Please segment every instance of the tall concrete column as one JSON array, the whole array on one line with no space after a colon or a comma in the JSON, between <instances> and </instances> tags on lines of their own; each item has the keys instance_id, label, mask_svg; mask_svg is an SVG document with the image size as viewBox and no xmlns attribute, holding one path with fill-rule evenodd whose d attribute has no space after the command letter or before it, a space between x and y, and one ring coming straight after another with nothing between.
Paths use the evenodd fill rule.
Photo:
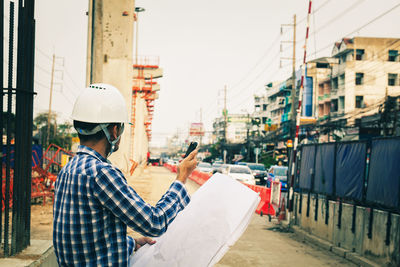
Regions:
<instances>
[{"instance_id":1,"label":"tall concrete column","mask_svg":"<svg viewBox=\"0 0 400 267\"><path fill-rule=\"evenodd\" d=\"M107 83L117 87L125 98L129 113L131 111L132 99L133 56L134 0L121 0L117 1L109 0L89 0L88 25L87 70L86 81L87 85L94 83ZM125 130L121 138L121 142L119 150L110 157L110 160L125 173L129 173L130 161L129 157L131 128L129 125L125 125Z\"/></svg>"}]
</instances>

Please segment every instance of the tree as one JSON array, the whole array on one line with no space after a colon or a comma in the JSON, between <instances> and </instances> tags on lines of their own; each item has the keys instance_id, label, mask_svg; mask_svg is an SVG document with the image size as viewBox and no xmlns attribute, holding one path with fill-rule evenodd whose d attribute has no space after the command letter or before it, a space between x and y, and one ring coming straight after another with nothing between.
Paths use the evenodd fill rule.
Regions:
<instances>
[{"instance_id":1,"label":"tree","mask_svg":"<svg viewBox=\"0 0 400 267\"><path fill-rule=\"evenodd\" d=\"M72 125L67 122L63 124L57 125L57 115L52 112L50 120L50 129L49 144L55 144L65 149L69 150L71 147L73 134L71 133L72 129ZM37 132L37 136L40 144L45 145L43 146L48 146L47 142L48 126L48 113L39 113L35 118L33 122L34 124L33 128Z\"/></svg>"},{"instance_id":2,"label":"tree","mask_svg":"<svg viewBox=\"0 0 400 267\"><path fill-rule=\"evenodd\" d=\"M271 154L271 153L262 152L260 156L260 158L259 162L263 164L268 168L271 166L276 164L277 163L276 161ZM268 151L271 152L273 151Z\"/></svg>"}]
</instances>

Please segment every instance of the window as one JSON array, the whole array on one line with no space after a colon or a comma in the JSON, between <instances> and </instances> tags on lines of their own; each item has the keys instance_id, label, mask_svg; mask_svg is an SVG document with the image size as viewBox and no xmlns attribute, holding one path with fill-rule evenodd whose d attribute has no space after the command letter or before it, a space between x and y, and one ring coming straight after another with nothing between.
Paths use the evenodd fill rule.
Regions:
<instances>
[{"instance_id":1,"label":"window","mask_svg":"<svg viewBox=\"0 0 400 267\"><path fill-rule=\"evenodd\" d=\"M364 73L356 73L356 77L355 82L356 85L362 85L364 82Z\"/></svg>"},{"instance_id":2,"label":"window","mask_svg":"<svg viewBox=\"0 0 400 267\"><path fill-rule=\"evenodd\" d=\"M316 64L316 68L329 68L329 63L321 63L317 62Z\"/></svg>"},{"instance_id":3,"label":"window","mask_svg":"<svg viewBox=\"0 0 400 267\"><path fill-rule=\"evenodd\" d=\"M262 123L265 124L267 123L267 117L262 117Z\"/></svg>"},{"instance_id":4,"label":"window","mask_svg":"<svg viewBox=\"0 0 400 267\"><path fill-rule=\"evenodd\" d=\"M364 107L363 96L356 96L355 101L356 101L355 103L355 107L358 108L362 108Z\"/></svg>"},{"instance_id":5,"label":"window","mask_svg":"<svg viewBox=\"0 0 400 267\"><path fill-rule=\"evenodd\" d=\"M266 111L267 109L267 104L263 104L263 111Z\"/></svg>"},{"instance_id":6,"label":"window","mask_svg":"<svg viewBox=\"0 0 400 267\"><path fill-rule=\"evenodd\" d=\"M362 60L364 59L364 55L365 53L364 49L356 49L356 60Z\"/></svg>"},{"instance_id":7,"label":"window","mask_svg":"<svg viewBox=\"0 0 400 267\"><path fill-rule=\"evenodd\" d=\"M339 110L342 111L344 110L345 102L345 98L344 96L340 96L339 99Z\"/></svg>"},{"instance_id":8,"label":"window","mask_svg":"<svg viewBox=\"0 0 400 267\"><path fill-rule=\"evenodd\" d=\"M334 77L332 80L332 89L338 89L338 77Z\"/></svg>"},{"instance_id":9,"label":"window","mask_svg":"<svg viewBox=\"0 0 400 267\"><path fill-rule=\"evenodd\" d=\"M338 100L336 99L332 99L331 102L331 112L337 112L338 110Z\"/></svg>"},{"instance_id":10,"label":"window","mask_svg":"<svg viewBox=\"0 0 400 267\"><path fill-rule=\"evenodd\" d=\"M390 61L394 62L399 61L399 55L397 50L389 50L388 55L388 61Z\"/></svg>"},{"instance_id":11,"label":"window","mask_svg":"<svg viewBox=\"0 0 400 267\"><path fill-rule=\"evenodd\" d=\"M344 86L345 84L345 74L341 74L339 77L339 84L340 86Z\"/></svg>"},{"instance_id":12,"label":"window","mask_svg":"<svg viewBox=\"0 0 400 267\"><path fill-rule=\"evenodd\" d=\"M396 74L389 73L388 76L388 86L397 86L398 84L398 75Z\"/></svg>"}]
</instances>

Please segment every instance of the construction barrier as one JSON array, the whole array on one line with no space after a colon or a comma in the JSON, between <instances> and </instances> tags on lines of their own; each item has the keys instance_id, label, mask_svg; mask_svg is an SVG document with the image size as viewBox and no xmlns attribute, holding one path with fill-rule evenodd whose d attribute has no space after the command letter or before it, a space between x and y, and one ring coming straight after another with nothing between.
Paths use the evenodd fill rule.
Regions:
<instances>
[{"instance_id":1,"label":"construction barrier","mask_svg":"<svg viewBox=\"0 0 400 267\"><path fill-rule=\"evenodd\" d=\"M264 215L275 216L276 212L274 206L271 202L272 197L271 196L271 188L243 183L245 185L251 189L259 194L261 200L256 210L256 214ZM195 169L189 177L189 178L200 186L204 184L212 175L208 173L203 173ZM171 165L165 163L164 166L168 169L173 172L177 172L177 166ZM273 194L275 200L276 198L276 194ZM280 189L279 191L279 197L280 195ZM275 183L280 183L278 182L272 182Z\"/></svg>"},{"instance_id":2,"label":"construction barrier","mask_svg":"<svg viewBox=\"0 0 400 267\"><path fill-rule=\"evenodd\" d=\"M43 156L38 149L32 149L32 172L31 195L31 200L43 199L43 205L45 205L47 197L54 199L54 183L57 177L57 173L52 173L51 170L53 166L57 166L60 168L67 163L70 158L74 156L72 153L54 144L50 144ZM11 208L13 204L13 191L14 187L13 182L14 174L13 163L10 169L10 183L8 188L9 194L9 207ZM5 207L4 199L6 199L6 194L7 188L5 179L4 178L1 185L2 187L1 191L2 197L2 211L4 211ZM6 177L6 166L3 161L2 168L2 177ZM14 149L11 152L11 164L14 160ZM47 163L43 169L43 159ZM3 158L5 158L7 154L3 154Z\"/></svg>"}]
</instances>

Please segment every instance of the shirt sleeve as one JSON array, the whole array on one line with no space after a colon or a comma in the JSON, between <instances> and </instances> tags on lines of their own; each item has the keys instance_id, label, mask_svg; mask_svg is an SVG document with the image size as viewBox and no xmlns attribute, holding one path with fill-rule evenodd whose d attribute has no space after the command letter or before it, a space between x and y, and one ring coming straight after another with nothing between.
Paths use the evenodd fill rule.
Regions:
<instances>
[{"instance_id":1,"label":"shirt sleeve","mask_svg":"<svg viewBox=\"0 0 400 267\"><path fill-rule=\"evenodd\" d=\"M102 168L93 181L93 190L94 196L98 199L101 204L109 210L117 217L134 230L146 236L159 236L165 232L168 226L174 219L181 210L185 208L190 201L190 198L184 186L178 182L173 182L170 187L154 207L148 204L137 194L135 190L128 185L122 173L116 169L112 168Z\"/></svg>"}]
</instances>

